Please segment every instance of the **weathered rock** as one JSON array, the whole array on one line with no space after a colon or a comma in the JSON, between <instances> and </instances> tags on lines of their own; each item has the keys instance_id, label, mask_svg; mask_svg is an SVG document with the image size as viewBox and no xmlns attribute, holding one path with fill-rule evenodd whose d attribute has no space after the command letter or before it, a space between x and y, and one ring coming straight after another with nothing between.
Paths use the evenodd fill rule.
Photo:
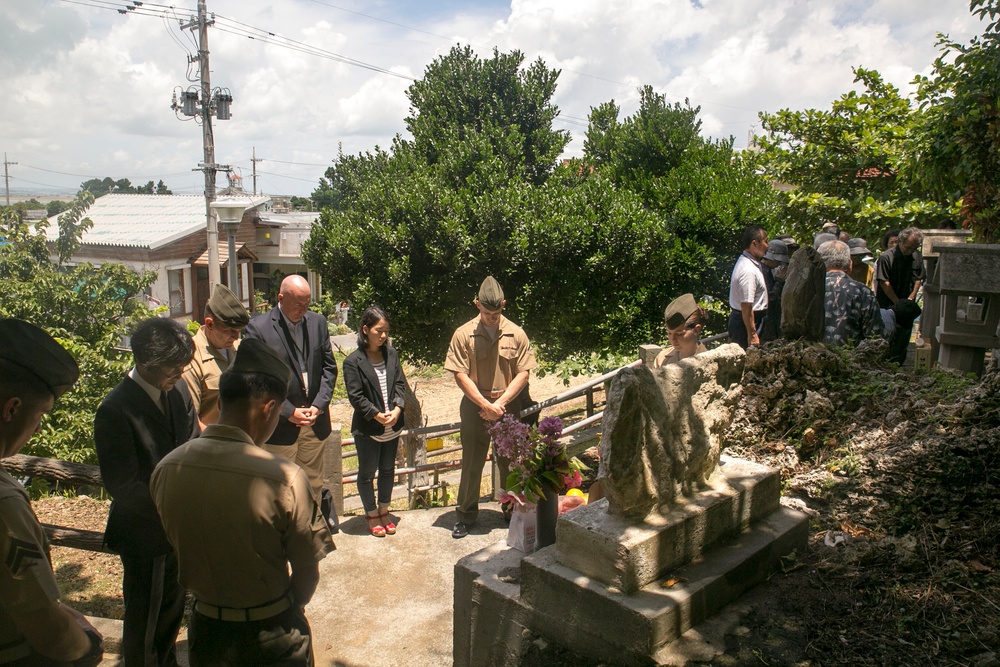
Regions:
<instances>
[{"instance_id":1,"label":"weathered rock","mask_svg":"<svg viewBox=\"0 0 1000 667\"><path fill-rule=\"evenodd\" d=\"M728 344L716 349L652 371L645 367L623 370L615 378L609 390L598 479L602 479L611 513L631 517L645 516L650 510L671 502L680 494L688 495L704 487L718 466L722 435L728 427L740 395L745 353L738 345Z\"/></svg>"},{"instance_id":2,"label":"weathered rock","mask_svg":"<svg viewBox=\"0 0 1000 667\"><path fill-rule=\"evenodd\" d=\"M788 268L786 282L781 301L782 313L781 328L783 337L790 340L801 338L812 341L821 341L823 337L825 316L824 305L826 267L812 246L803 246L792 255Z\"/></svg>"}]
</instances>

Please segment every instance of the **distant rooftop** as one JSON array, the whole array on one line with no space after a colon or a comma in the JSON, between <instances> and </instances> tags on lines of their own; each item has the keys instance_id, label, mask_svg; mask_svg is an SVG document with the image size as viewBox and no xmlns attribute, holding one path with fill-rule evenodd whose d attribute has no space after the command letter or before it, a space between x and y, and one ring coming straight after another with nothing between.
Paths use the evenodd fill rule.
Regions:
<instances>
[{"instance_id":1,"label":"distant rooftop","mask_svg":"<svg viewBox=\"0 0 1000 667\"><path fill-rule=\"evenodd\" d=\"M206 227L205 197L201 195L164 195L108 194L99 198L87 209L85 216L94 221L94 226L83 235L82 243L89 245L112 246L157 249ZM58 239L57 215L49 218L47 236L50 241ZM248 197L257 207L269 201L269 197Z\"/></svg>"}]
</instances>

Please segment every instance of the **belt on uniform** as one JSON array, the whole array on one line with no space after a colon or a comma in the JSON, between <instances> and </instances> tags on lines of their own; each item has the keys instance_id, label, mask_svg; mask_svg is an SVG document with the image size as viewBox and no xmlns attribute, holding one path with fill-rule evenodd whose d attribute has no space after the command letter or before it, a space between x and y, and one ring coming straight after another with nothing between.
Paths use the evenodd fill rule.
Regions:
<instances>
[{"instance_id":1,"label":"belt on uniform","mask_svg":"<svg viewBox=\"0 0 1000 667\"><path fill-rule=\"evenodd\" d=\"M194 610L203 615L216 620L234 622L248 622L264 620L272 617L290 608L292 604L291 595L287 593L280 598L272 602L249 608L230 608L220 607L196 600L194 604Z\"/></svg>"},{"instance_id":2,"label":"belt on uniform","mask_svg":"<svg viewBox=\"0 0 1000 667\"><path fill-rule=\"evenodd\" d=\"M12 663L23 659L32 655L34 651L28 641L24 641L0 648L0 664Z\"/></svg>"},{"instance_id":3,"label":"belt on uniform","mask_svg":"<svg viewBox=\"0 0 1000 667\"><path fill-rule=\"evenodd\" d=\"M491 399L496 399L502 396L505 390L486 390L480 389L479 391L483 397Z\"/></svg>"}]
</instances>

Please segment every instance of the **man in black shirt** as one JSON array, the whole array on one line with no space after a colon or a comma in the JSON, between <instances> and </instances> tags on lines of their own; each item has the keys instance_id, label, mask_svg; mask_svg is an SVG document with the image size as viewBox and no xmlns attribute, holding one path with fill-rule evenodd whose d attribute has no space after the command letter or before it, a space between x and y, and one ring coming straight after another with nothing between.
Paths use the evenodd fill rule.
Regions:
<instances>
[{"instance_id":1,"label":"man in black shirt","mask_svg":"<svg viewBox=\"0 0 1000 667\"><path fill-rule=\"evenodd\" d=\"M876 296L880 308L890 308L901 299L915 300L918 291L926 276L921 253L916 249L922 244L923 232L915 227L909 227L899 232L897 245L880 255L876 263ZM908 341L912 331L912 321L904 334L902 330L896 330L899 338ZM905 351L901 358L894 359L900 363L905 360Z\"/></svg>"}]
</instances>

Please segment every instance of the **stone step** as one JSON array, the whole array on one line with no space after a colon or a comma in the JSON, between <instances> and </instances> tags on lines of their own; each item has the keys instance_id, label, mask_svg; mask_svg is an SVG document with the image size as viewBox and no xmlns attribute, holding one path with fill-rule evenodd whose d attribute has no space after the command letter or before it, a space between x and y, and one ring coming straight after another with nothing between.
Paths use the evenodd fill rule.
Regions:
<instances>
[{"instance_id":1,"label":"stone step","mask_svg":"<svg viewBox=\"0 0 1000 667\"><path fill-rule=\"evenodd\" d=\"M807 544L809 518L803 513L783 507L753 525L750 530L628 596L557 561L555 545L523 558L520 569L520 593L514 606L532 618L525 625L554 641L579 653L617 664L648 665L652 656L693 626L707 619L772 573L779 558ZM511 579L513 570L507 567L507 578ZM501 585L493 594L500 593L505 586ZM675 581L668 589L664 582ZM499 571L502 585L503 571Z\"/></svg>"},{"instance_id":2,"label":"stone step","mask_svg":"<svg viewBox=\"0 0 1000 667\"><path fill-rule=\"evenodd\" d=\"M625 593L633 592L708 551L717 543L740 534L754 522L768 516L780 506L780 475L778 470L740 459L721 457L719 469L711 479L709 488L674 505L664 514L655 511L639 522L608 514L608 500L603 499L560 516L556 528L555 558L563 565Z\"/></svg>"}]
</instances>

